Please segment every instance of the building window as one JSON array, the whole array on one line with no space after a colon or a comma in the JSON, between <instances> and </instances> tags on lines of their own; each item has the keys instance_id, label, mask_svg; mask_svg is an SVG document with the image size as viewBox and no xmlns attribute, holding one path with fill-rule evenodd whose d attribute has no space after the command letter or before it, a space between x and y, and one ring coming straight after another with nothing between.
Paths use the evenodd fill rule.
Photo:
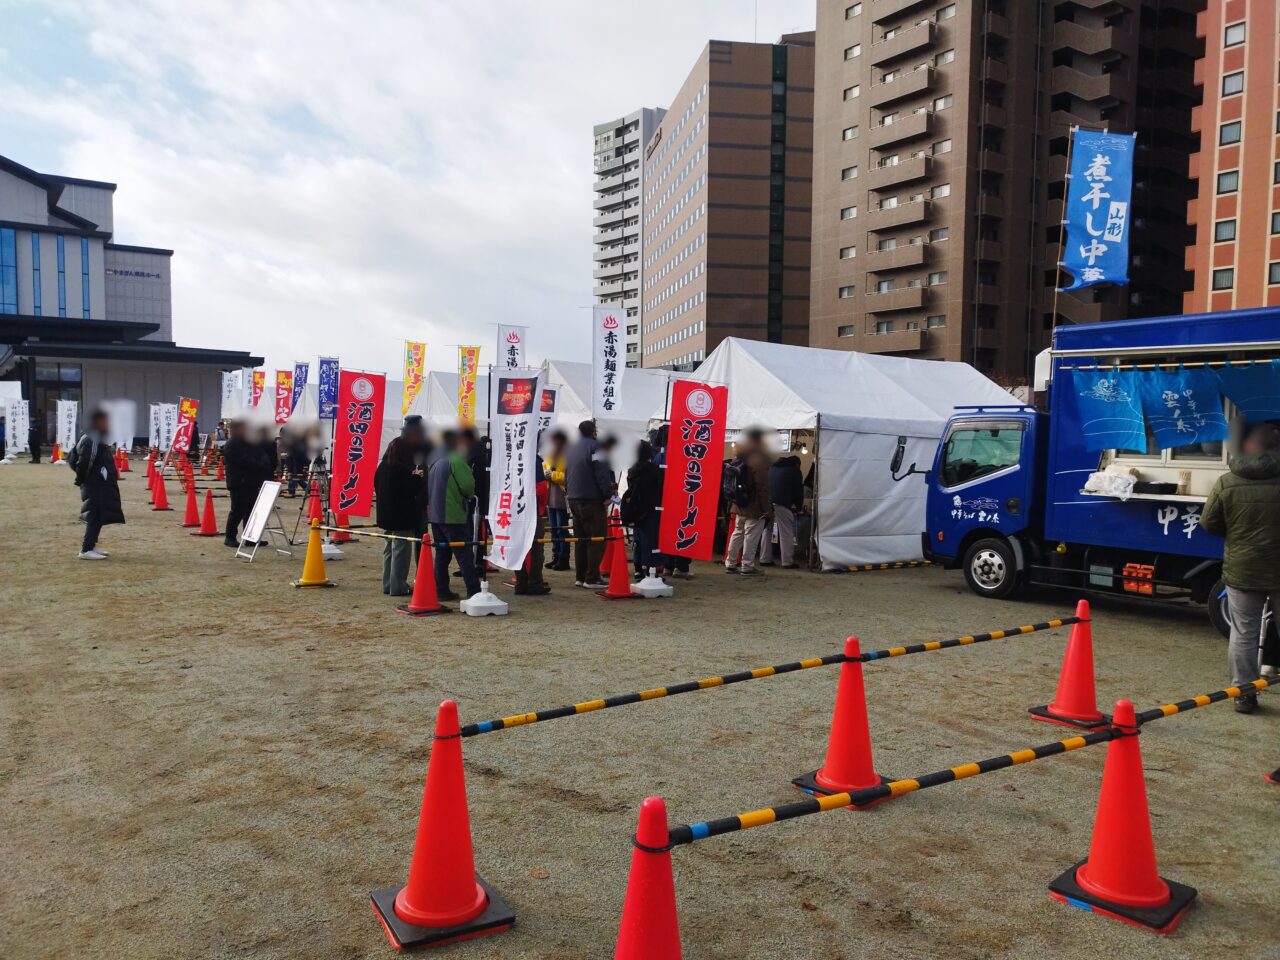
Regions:
<instances>
[{"instance_id":1,"label":"building window","mask_svg":"<svg viewBox=\"0 0 1280 960\"><path fill-rule=\"evenodd\" d=\"M892 328L891 321L877 321L875 324L875 334L886 334L891 332Z\"/></svg>"},{"instance_id":2,"label":"building window","mask_svg":"<svg viewBox=\"0 0 1280 960\"><path fill-rule=\"evenodd\" d=\"M843 99L846 101L859 97L860 93L860 85L856 84L843 89Z\"/></svg>"},{"instance_id":3,"label":"building window","mask_svg":"<svg viewBox=\"0 0 1280 960\"><path fill-rule=\"evenodd\" d=\"M857 178L858 174L858 165L854 165L843 168L841 172L841 180L849 180Z\"/></svg>"},{"instance_id":4,"label":"building window","mask_svg":"<svg viewBox=\"0 0 1280 960\"><path fill-rule=\"evenodd\" d=\"M926 324L928 328L944 327L946 324L946 315L931 315L927 317Z\"/></svg>"},{"instance_id":5,"label":"building window","mask_svg":"<svg viewBox=\"0 0 1280 960\"><path fill-rule=\"evenodd\" d=\"M949 227L941 227L930 230L929 237L930 242L935 242L949 239Z\"/></svg>"},{"instance_id":6,"label":"building window","mask_svg":"<svg viewBox=\"0 0 1280 960\"><path fill-rule=\"evenodd\" d=\"M1241 93L1244 88L1244 71L1237 71L1224 75L1222 83L1222 96L1228 96Z\"/></svg>"},{"instance_id":7,"label":"building window","mask_svg":"<svg viewBox=\"0 0 1280 960\"><path fill-rule=\"evenodd\" d=\"M956 14L956 5L952 3L939 8L936 13L935 20L939 22L953 18Z\"/></svg>"},{"instance_id":8,"label":"building window","mask_svg":"<svg viewBox=\"0 0 1280 960\"><path fill-rule=\"evenodd\" d=\"M935 65L939 66L953 62L955 58L955 53L954 49L949 49L936 55L934 59Z\"/></svg>"},{"instance_id":9,"label":"building window","mask_svg":"<svg viewBox=\"0 0 1280 960\"><path fill-rule=\"evenodd\" d=\"M852 286L843 286L839 288L838 294L840 299L849 299L854 297L855 293L855 288Z\"/></svg>"},{"instance_id":10,"label":"building window","mask_svg":"<svg viewBox=\"0 0 1280 960\"><path fill-rule=\"evenodd\" d=\"M1224 46L1229 47L1238 45L1244 43L1246 38L1246 26L1244 22L1240 22L1226 26L1224 38Z\"/></svg>"},{"instance_id":11,"label":"building window","mask_svg":"<svg viewBox=\"0 0 1280 960\"><path fill-rule=\"evenodd\" d=\"M856 218L857 214L857 206L850 206L841 209L840 214L840 220L848 220Z\"/></svg>"},{"instance_id":12,"label":"building window","mask_svg":"<svg viewBox=\"0 0 1280 960\"><path fill-rule=\"evenodd\" d=\"M90 290L89 267L89 238L81 237L81 290L82 316L86 319L90 319Z\"/></svg>"},{"instance_id":13,"label":"building window","mask_svg":"<svg viewBox=\"0 0 1280 960\"><path fill-rule=\"evenodd\" d=\"M876 251L887 251L896 249L897 245L897 237L890 237L888 238L883 238L877 241L876 246Z\"/></svg>"},{"instance_id":14,"label":"building window","mask_svg":"<svg viewBox=\"0 0 1280 960\"><path fill-rule=\"evenodd\" d=\"M31 236L32 246L33 298L33 315L42 316L42 287L40 257L40 233L33 232Z\"/></svg>"},{"instance_id":15,"label":"building window","mask_svg":"<svg viewBox=\"0 0 1280 960\"><path fill-rule=\"evenodd\" d=\"M838 337L854 337L854 325L842 325L837 328L837 333Z\"/></svg>"},{"instance_id":16,"label":"building window","mask_svg":"<svg viewBox=\"0 0 1280 960\"><path fill-rule=\"evenodd\" d=\"M17 314L17 276L16 231L11 228L0 228L0 314Z\"/></svg>"},{"instance_id":17,"label":"building window","mask_svg":"<svg viewBox=\"0 0 1280 960\"><path fill-rule=\"evenodd\" d=\"M1214 242L1224 242L1236 240L1236 219L1227 219L1225 220L1217 221L1214 226Z\"/></svg>"},{"instance_id":18,"label":"building window","mask_svg":"<svg viewBox=\"0 0 1280 960\"><path fill-rule=\"evenodd\" d=\"M897 207L898 203L898 197L895 196L880 198L878 205L879 209L892 209Z\"/></svg>"},{"instance_id":19,"label":"building window","mask_svg":"<svg viewBox=\"0 0 1280 960\"><path fill-rule=\"evenodd\" d=\"M931 151L934 156L951 152L952 148L952 139L946 139L934 143L931 148Z\"/></svg>"},{"instance_id":20,"label":"building window","mask_svg":"<svg viewBox=\"0 0 1280 960\"><path fill-rule=\"evenodd\" d=\"M1217 193L1220 194L1232 193L1237 191L1239 186L1239 171L1227 171L1217 174Z\"/></svg>"},{"instance_id":21,"label":"building window","mask_svg":"<svg viewBox=\"0 0 1280 960\"><path fill-rule=\"evenodd\" d=\"M853 59L861 55L861 43L856 43L844 49L844 59L847 60Z\"/></svg>"},{"instance_id":22,"label":"building window","mask_svg":"<svg viewBox=\"0 0 1280 960\"><path fill-rule=\"evenodd\" d=\"M933 102L933 107L935 111L940 111L949 108L953 105L953 95L949 94L936 98Z\"/></svg>"},{"instance_id":23,"label":"building window","mask_svg":"<svg viewBox=\"0 0 1280 960\"><path fill-rule=\"evenodd\" d=\"M876 282L875 287L875 292L880 293L886 293L892 291L894 288L894 281L891 279L884 279Z\"/></svg>"},{"instance_id":24,"label":"building window","mask_svg":"<svg viewBox=\"0 0 1280 960\"><path fill-rule=\"evenodd\" d=\"M1234 285L1234 268L1221 268L1213 271L1212 276L1212 289L1217 290L1225 290L1232 289Z\"/></svg>"},{"instance_id":25,"label":"building window","mask_svg":"<svg viewBox=\"0 0 1280 960\"><path fill-rule=\"evenodd\" d=\"M57 262L58 315L60 317L66 317L66 283L65 260L65 239L63 235L57 235L56 240Z\"/></svg>"},{"instance_id":26,"label":"building window","mask_svg":"<svg viewBox=\"0 0 1280 960\"><path fill-rule=\"evenodd\" d=\"M1271 219L1271 234L1280 234L1280 211L1272 212Z\"/></svg>"},{"instance_id":27,"label":"building window","mask_svg":"<svg viewBox=\"0 0 1280 960\"><path fill-rule=\"evenodd\" d=\"M930 190L930 198L935 199L944 198L950 196L950 183L935 185Z\"/></svg>"},{"instance_id":28,"label":"building window","mask_svg":"<svg viewBox=\"0 0 1280 960\"><path fill-rule=\"evenodd\" d=\"M1280 160L1275 162L1273 170L1273 183L1280 184Z\"/></svg>"},{"instance_id":29,"label":"building window","mask_svg":"<svg viewBox=\"0 0 1280 960\"><path fill-rule=\"evenodd\" d=\"M845 18L850 19L861 14L863 5L862 2L857 2L845 8Z\"/></svg>"},{"instance_id":30,"label":"building window","mask_svg":"<svg viewBox=\"0 0 1280 960\"><path fill-rule=\"evenodd\" d=\"M948 273L945 271L939 271L937 272L933 272L928 275L928 285L946 284L948 277Z\"/></svg>"},{"instance_id":31,"label":"building window","mask_svg":"<svg viewBox=\"0 0 1280 960\"><path fill-rule=\"evenodd\" d=\"M842 130L842 140L847 141L854 139L858 136L858 126L853 126L847 127Z\"/></svg>"},{"instance_id":32,"label":"building window","mask_svg":"<svg viewBox=\"0 0 1280 960\"><path fill-rule=\"evenodd\" d=\"M856 257L856 246L845 246L840 248L839 253L839 259L851 259Z\"/></svg>"},{"instance_id":33,"label":"building window","mask_svg":"<svg viewBox=\"0 0 1280 960\"><path fill-rule=\"evenodd\" d=\"M1221 125L1219 135L1219 145L1227 145L1239 143L1241 139L1242 121L1233 121Z\"/></svg>"}]
</instances>

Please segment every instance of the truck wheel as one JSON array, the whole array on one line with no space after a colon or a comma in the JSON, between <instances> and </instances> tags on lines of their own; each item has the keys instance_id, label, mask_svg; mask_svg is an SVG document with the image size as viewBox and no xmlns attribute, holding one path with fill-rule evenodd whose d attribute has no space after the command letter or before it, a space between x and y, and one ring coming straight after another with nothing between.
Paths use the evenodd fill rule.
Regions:
<instances>
[{"instance_id":1,"label":"truck wheel","mask_svg":"<svg viewBox=\"0 0 1280 960\"><path fill-rule=\"evenodd\" d=\"M964 573L969 586L979 596L998 599L1007 597L1017 588L1019 579L1014 552L1008 541L1002 538L989 538L977 541L966 552L964 560Z\"/></svg>"},{"instance_id":2,"label":"truck wheel","mask_svg":"<svg viewBox=\"0 0 1280 960\"><path fill-rule=\"evenodd\" d=\"M1230 623L1228 615L1228 600L1224 583L1220 580L1213 585L1206 602L1208 615L1211 623L1225 639L1230 637Z\"/></svg>"}]
</instances>

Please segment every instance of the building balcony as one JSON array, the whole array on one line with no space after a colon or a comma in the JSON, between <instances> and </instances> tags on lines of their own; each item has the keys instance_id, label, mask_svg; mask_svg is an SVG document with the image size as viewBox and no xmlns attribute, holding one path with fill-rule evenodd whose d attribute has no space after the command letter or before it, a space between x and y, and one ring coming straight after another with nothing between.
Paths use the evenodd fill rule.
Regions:
<instances>
[{"instance_id":1,"label":"building balcony","mask_svg":"<svg viewBox=\"0 0 1280 960\"><path fill-rule=\"evenodd\" d=\"M627 158L622 155L607 155L596 157L594 163L594 169L597 176L604 175L616 170L625 164Z\"/></svg>"},{"instance_id":2,"label":"building balcony","mask_svg":"<svg viewBox=\"0 0 1280 960\"><path fill-rule=\"evenodd\" d=\"M916 95L930 91L934 84L934 69L927 66L905 72L891 81L874 84L871 88L869 99L871 106L880 107Z\"/></svg>"},{"instance_id":3,"label":"building balcony","mask_svg":"<svg viewBox=\"0 0 1280 960\"><path fill-rule=\"evenodd\" d=\"M624 173L620 173L601 178L597 178L592 187L596 193L602 193L621 187L628 178L628 175Z\"/></svg>"},{"instance_id":4,"label":"building balcony","mask_svg":"<svg viewBox=\"0 0 1280 960\"><path fill-rule=\"evenodd\" d=\"M1005 155L990 149L981 149L978 153L978 169L985 171L1003 171L1006 167L1006 162Z\"/></svg>"},{"instance_id":5,"label":"building balcony","mask_svg":"<svg viewBox=\"0 0 1280 960\"><path fill-rule=\"evenodd\" d=\"M1084 73L1071 67L1061 65L1053 68L1051 81L1054 89L1062 93L1067 93L1091 103L1102 101L1119 102L1115 92L1115 78L1107 73L1093 75Z\"/></svg>"},{"instance_id":6,"label":"building balcony","mask_svg":"<svg viewBox=\"0 0 1280 960\"><path fill-rule=\"evenodd\" d=\"M899 204L891 208L872 208L867 215L868 230L881 231L912 224L921 223L927 220L931 213L931 202L926 199Z\"/></svg>"},{"instance_id":7,"label":"building balcony","mask_svg":"<svg viewBox=\"0 0 1280 960\"><path fill-rule=\"evenodd\" d=\"M977 283L974 287L973 302L985 305L999 305L1005 301L1005 293L999 285L992 283Z\"/></svg>"},{"instance_id":8,"label":"building balcony","mask_svg":"<svg viewBox=\"0 0 1280 960\"><path fill-rule=\"evenodd\" d=\"M620 262L619 263L607 265L593 270L592 277L594 280L621 279L625 273L636 269L636 263L624 264Z\"/></svg>"},{"instance_id":9,"label":"building balcony","mask_svg":"<svg viewBox=\"0 0 1280 960\"><path fill-rule=\"evenodd\" d=\"M611 230L603 230L596 233L593 238L593 242L598 245L607 244L615 241L622 240L627 231L622 228L618 228Z\"/></svg>"},{"instance_id":10,"label":"building balcony","mask_svg":"<svg viewBox=\"0 0 1280 960\"><path fill-rule=\"evenodd\" d=\"M995 129L1006 129L1008 125L1006 109L990 104L985 104L980 107L979 117L983 125Z\"/></svg>"},{"instance_id":11,"label":"building balcony","mask_svg":"<svg viewBox=\"0 0 1280 960\"><path fill-rule=\"evenodd\" d=\"M929 177L932 173L933 157L926 155L922 155L892 164L872 167L865 176L866 185L869 190L883 190L901 184Z\"/></svg>"},{"instance_id":12,"label":"building balcony","mask_svg":"<svg viewBox=\"0 0 1280 960\"><path fill-rule=\"evenodd\" d=\"M975 243L974 254L975 259L998 262L1002 261L1005 255L1004 245L1001 241L981 239Z\"/></svg>"},{"instance_id":13,"label":"building balcony","mask_svg":"<svg viewBox=\"0 0 1280 960\"><path fill-rule=\"evenodd\" d=\"M929 111L924 111L887 123L874 125L869 134L869 146L873 149L882 149L890 145L900 143L930 134L933 126L933 114Z\"/></svg>"},{"instance_id":14,"label":"building balcony","mask_svg":"<svg viewBox=\"0 0 1280 960\"><path fill-rule=\"evenodd\" d=\"M870 313L887 313L903 310L924 308L927 296L927 288L921 284L916 286L901 287L881 292L868 292L865 298L866 310Z\"/></svg>"},{"instance_id":15,"label":"building balcony","mask_svg":"<svg viewBox=\"0 0 1280 960\"><path fill-rule=\"evenodd\" d=\"M1007 85L1008 81L1008 67L1003 61L987 58L983 63L984 79L990 82L998 83L1002 85Z\"/></svg>"},{"instance_id":16,"label":"building balcony","mask_svg":"<svg viewBox=\"0 0 1280 960\"><path fill-rule=\"evenodd\" d=\"M1059 21L1054 25L1053 44L1054 48L1066 48L1093 56L1108 55L1108 58L1122 56L1121 51L1117 47L1117 35L1114 27L1091 28L1069 21Z\"/></svg>"},{"instance_id":17,"label":"building balcony","mask_svg":"<svg viewBox=\"0 0 1280 960\"><path fill-rule=\"evenodd\" d=\"M898 244L896 248L885 250L870 250L865 256L868 271L879 273L908 268L923 266L929 259L929 244L924 242Z\"/></svg>"},{"instance_id":18,"label":"building balcony","mask_svg":"<svg viewBox=\"0 0 1280 960\"><path fill-rule=\"evenodd\" d=\"M889 63L903 56L929 46L936 41L937 25L931 20L924 20L911 26L900 29L893 37L872 43L869 49L870 62L874 67Z\"/></svg>"},{"instance_id":19,"label":"building balcony","mask_svg":"<svg viewBox=\"0 0 1280 960\"><path fill-rule=\"evenodd\" d=\"M593 209L598 210L621 206L625 202L639 200L639 190L631 188L599 196L593 201Z\"/></svg>"},{"instance_id":20,"label":"building balcony","mask_svg":"<svg viewBox=\"0 0 1280 960\"><path fill-rule=\"evenodd\" d=\"M983 195L978 197L977 206L980 215L989 217L1002 218L1005 216L1005 205L1002 197Z\"/></svg>"},{"instance_id":21,"label":"building balcony","mask_svg":"<svg viewBox=\"0 0 1280 960\"><path fill-rule=\"evenodd\" d=\"M926 341L926 331L922 329L894 331L886 333L872 333L862 338L859 348L864 352L877 354L918 352L924 348Z\"/></svg>"},{"instance_id":22,"label":"building balcony","mask_svg":"<svg viewBox=\"0 0 1280 960\"><path fill-rule=\"evenodd\" d=\"M1008 38L1010 34L1010 28L1008 19L1004 16L1000 14L992 12L987 12L983 21L983 32L1004 38Z\"/></svg>"},{"instance_id":23,"label":"building balcony","mask_svg":"<svg viewBox=\"0 0 1280 960\"><path fill-rule=\"evenodd\" d=\"M892 20L898 15L926 5L925 0L869 0L871 21L876 24Z\"/></svg>"},{"instance_id":24,"label":"building balcony","mask_svg":"<svg viewBox=\"0 0 1280 960\"><path fill-rule=\"evenodd\" d=\"M624 220L632 215L631 211L620 208L619 209L601 214L593 218L592 225L598 228L616 225L620 226Z\"/></svg>"},{"instance_id":25,"label":"building balcony","mask_svg":"<svg viewBox=\"0 0 1280 960\"><path fill-rule=\"evenodd\" d=\"M629 282L622 280L619 280L611 282L603 283L596 286L593 291L594 297L602 297L620 295L627 287Z\"/></svg>"}]
</instances>

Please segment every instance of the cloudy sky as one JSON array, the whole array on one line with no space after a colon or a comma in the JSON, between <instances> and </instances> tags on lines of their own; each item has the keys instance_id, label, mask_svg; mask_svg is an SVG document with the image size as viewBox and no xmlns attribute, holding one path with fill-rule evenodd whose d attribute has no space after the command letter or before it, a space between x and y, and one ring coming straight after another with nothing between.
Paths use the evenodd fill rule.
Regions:
<instances>
[{"instance_id":1,"label":"cloudy sky","mask_svg":"<svg viewBox=\"0 0 1280 960\"><path fill-rule=\"evenodd\" d=\"M184 345L242 348L266 356L268 368L335 353L349 365L398 373L403 339L427 339L429 367L450 368L459 343L480 343L491 360L494 321L529 323L533 355L584 360L591 286L591 126L644 105L666 105L708 39L767 41L814 24L814 0L545 0L541 3L397 0L0 0L0 153L41 171L115 182L116 240L173 249L175 338Z\"/></svg>"}]
</instances>

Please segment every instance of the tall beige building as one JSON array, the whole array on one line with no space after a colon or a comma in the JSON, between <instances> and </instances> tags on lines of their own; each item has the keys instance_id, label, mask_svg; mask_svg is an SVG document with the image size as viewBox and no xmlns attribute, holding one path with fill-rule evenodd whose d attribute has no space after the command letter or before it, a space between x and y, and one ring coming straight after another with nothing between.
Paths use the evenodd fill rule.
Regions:
<instances>
[{"instance_id":1,"label":"tall beige building","mask_svg":"<svg viewBox=\"0 0 1280 960\"><path fill-rule=\"evenodd\" d=\"M800 344L808 340L814 34L784 35L777 44L711 41L702 52L644 151L641 280L642 353L644 366L690 369L727 336Z\"/></svg>"},{"instance_id":2,"label":"tall beige building","mask_svg":"<svg viewBox=\"0 0 1280 960\"><path fill-rule=\"evenodd\" d=\"M1194 145L1189 116L1194 103L1195 12L1201 0L817 0L810 343L815 346L968 362L1005 382L1025 382L1035 352L1047 343L1052 325L1178 312L1188 281L1179 250L1188 242L1182 212L1191 190L1183 170ZM1131 285L1055 295L1069 134L1072 126L1138 133L1133 216Z\"/></svg>"}]
</instances>

